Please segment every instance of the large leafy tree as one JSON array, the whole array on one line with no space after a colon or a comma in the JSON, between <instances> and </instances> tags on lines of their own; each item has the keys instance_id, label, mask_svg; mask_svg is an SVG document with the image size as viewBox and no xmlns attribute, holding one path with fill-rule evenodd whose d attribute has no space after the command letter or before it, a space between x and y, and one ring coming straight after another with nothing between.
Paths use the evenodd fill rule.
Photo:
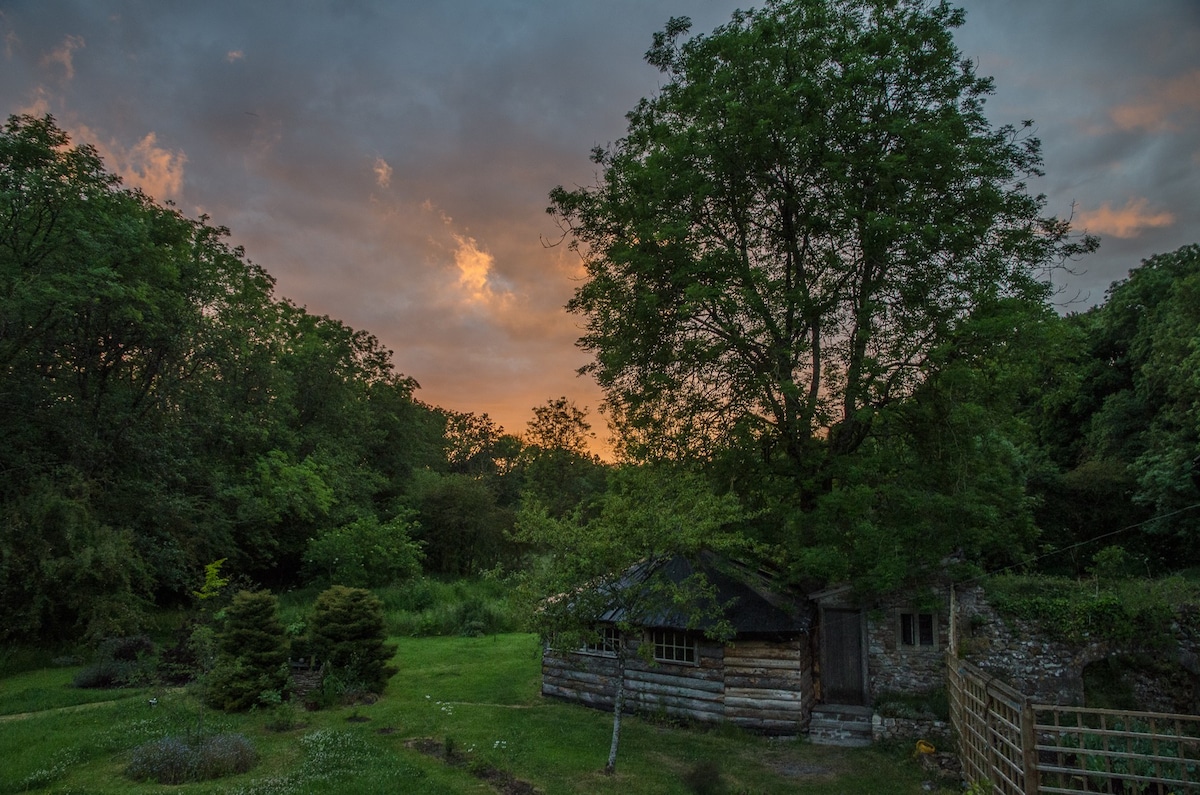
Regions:
<instances>
[{"instance_id":1,"label":"large leafy tree","mask_svg":"<svg viewBox=\"0 0 1200 795\"><path fill-rule=\"evenodd\" d=\"M551 192L551 207L586 264L587 277L567 307L587 320L581 346L596 356L583 370L597 377L630 451L642 455L707 456L724 447L753 448L768 460L781 462L806 501L832 488L835 464L868 440L881 409L909 396L943 361L932 355L980 303L1006 297L1042 298L1041 269L1094 247L1094 239L1071 239L1067 222L1042 216L1044 197L1030 194L1024 180L1040 174L1039 142L1023 128L991 127L982 110L991 86L955 48L951 30L963 23L963 12L921 0L770 0L759 10L735 13L730 23L709 34L686 38L689 20L672 18L645 57L667 76L661 91L632 110L625 138L592 154L600 169L599 185Z\"/></svg>"},{"instance_id":2,"label":"large leafy tree","mask_svg":"<svg viewBox=\"0 0 1200 795\"><path fill-rule=\"evenodd\" d=\"M526 444L522 457L524 465L524 499L536 499L555 516L564 516L602 492L605 486L606 470L598 458L589 452L589 440L595 436L587 419L587 409L579 407L563 395L533 408L533 418L527 423Z\"/></svg>"}]
</instances>

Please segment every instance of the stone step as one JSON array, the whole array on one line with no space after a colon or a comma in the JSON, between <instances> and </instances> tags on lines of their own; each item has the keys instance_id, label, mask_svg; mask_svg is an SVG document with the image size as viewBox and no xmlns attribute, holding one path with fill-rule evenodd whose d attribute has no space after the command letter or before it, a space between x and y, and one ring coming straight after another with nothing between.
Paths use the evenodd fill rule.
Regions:
<instances>
[{"instance_id":1,"label":"stone step","mask_svg":"<svg viewBox=\"0 0 1200 795\"><path fill-rule=\"evenodd\" d=\"M847 705L819 705L813 709L809 729L809 739L813 744L849 747L864 747L872 744L872 712L870 708Z\"/></svg>"},{"instance_id":2,"label":"stone step","mask_svg":"<svg viewBox=\"0 0 1200 795\"><path fill-rule=\"evenodd\" d=\"M819 704L812 708L812 719L822 718L826 721L840 721L846 723L862 723L869 728L871 724L871 717L874 713L869 706L857 706L834 704Z\"/></svg>"}]
</instances>

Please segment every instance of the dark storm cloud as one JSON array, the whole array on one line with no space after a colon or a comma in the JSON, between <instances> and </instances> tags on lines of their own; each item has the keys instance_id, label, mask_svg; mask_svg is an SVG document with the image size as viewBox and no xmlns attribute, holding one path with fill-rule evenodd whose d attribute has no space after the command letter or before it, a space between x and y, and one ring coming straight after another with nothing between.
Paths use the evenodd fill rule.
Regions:
<instances>
[{"instance_id":1,"label":"dark storm cloud","mask_svg":"<svg viewBox=\"0 0 1200 795\"><path fill-rule=\"evenodd\" d=\"M660 75L640 58L670 16L691 15L698 33L726 22L738 2L680 0L294 3L264 2L155 3L46 1L0 3L0 99L6 112L52 112L71 133L98 144L111 166L190 213L207 212L277 278L279 294L372 332L396 352L397 366L423 383L422 398L458 410L488 411L511 430L521 431L533 405L563 393L595 408L599 398L592 384L573 375L585 358L573 345L579 322L562 311L579 270L574 254L542 245L559 233L544 211L550 187L592 182L589 151L622 135L625 113L659 86ZM1147 255L1194 241L1197 217L1198 20L1194 2L972 2L959 47L998 83L988 113L998 125L1033 117L1045 146L1047 177L1034 186L1048 195L1048 211L1082 220L1105 237L1104 248L1068 286L1100 299L1106 286Z\"/></svg>"}]
</instances>

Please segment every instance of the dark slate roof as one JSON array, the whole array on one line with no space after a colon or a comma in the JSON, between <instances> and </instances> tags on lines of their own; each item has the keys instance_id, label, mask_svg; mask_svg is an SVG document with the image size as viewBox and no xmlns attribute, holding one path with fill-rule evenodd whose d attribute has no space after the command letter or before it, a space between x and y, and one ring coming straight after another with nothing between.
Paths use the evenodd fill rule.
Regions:
<instances>
[{"instance_id":1,"label":"dark slate roof","mask_svg":"<svg viewBox=\"0 0 1200 795\"><path fill-rule=\"evenodd\" d=\"M709 586L715 589L716 603L724 606L724 616L732 625L738 637L792 637L810 632L813 623L811 604L804 598L786 594L772 587L767 578L755 570L708 552L703 552L695 557L677 556L656 564L640 563L627 570L619 587L628 587L660 576L670 583L679 584L695 574L703 574ZM689 627L686 614L668 609L658 615L639 621L642 625L671 629L707 629L715 625L719 619L715 617L704 618ZM623 618L623 609L608 610L601 617L602 622L617 622Z\"/></svg>"}]
</instances>

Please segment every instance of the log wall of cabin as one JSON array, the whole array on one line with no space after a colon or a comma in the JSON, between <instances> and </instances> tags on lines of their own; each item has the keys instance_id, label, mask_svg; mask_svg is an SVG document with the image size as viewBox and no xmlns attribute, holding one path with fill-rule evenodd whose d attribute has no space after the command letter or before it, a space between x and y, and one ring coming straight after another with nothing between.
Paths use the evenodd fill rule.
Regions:
<instances>
[{"instance_id":1,"label":"log wall of cabin","mask_svg":"<svg viewBox=\"0 0 1200 795\"><path fill-rule=\"evenodd\" d=\"M810 646L807 637L786 642L740 641L724 649L725 718L739 726L761 732L776 734L794 734L807 730L813 701L813 670Z\"/></svg>"},{"instance_id":2,"label":"log wall of cabin","mask_svg":"<svg viewBox=\"0 0 1200 795\"><path fill-rule=\"evenodd\" d=\"M701 640L697 645L697 663L646 662L633 649L625 673L626 702L628 710L712 723L725 720L748 729L773 734L794 734L806 730L813 701L811 652L806 638L786 642L742 641L726 646ZM543 656L542 694L609 710L613 708L619 664L615 656L579 653L558 654L550 652Z\"/></svg>"}]
</instances>

